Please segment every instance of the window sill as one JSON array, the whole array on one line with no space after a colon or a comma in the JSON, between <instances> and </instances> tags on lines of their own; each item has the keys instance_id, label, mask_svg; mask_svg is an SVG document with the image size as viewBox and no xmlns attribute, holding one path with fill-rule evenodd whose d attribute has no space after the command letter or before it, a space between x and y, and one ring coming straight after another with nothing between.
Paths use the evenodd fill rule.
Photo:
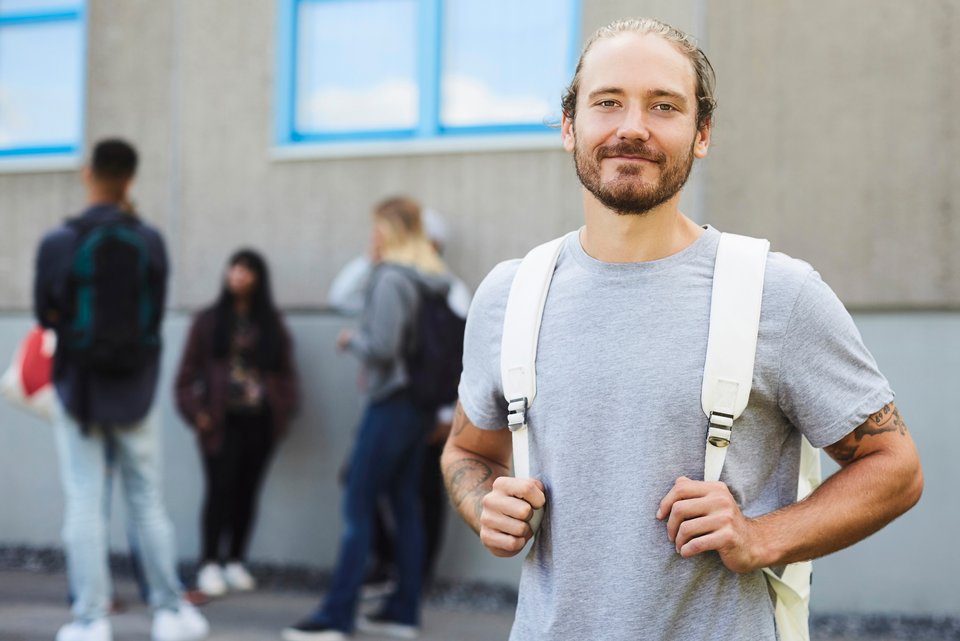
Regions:
<instances>
[{"instance_id":1,"label":"window sill","mask_svg":"<svg viewBox=\"0 0 960 641\"><path fill-rule=\"evenodd\" d=\"M409 140L337 142L325 143L314 142L285 144L272 147L269 153L270 161L300 161L318 159L378 157L442 154L463 154L511 151L562 150L561 140L557 134L529 134L525 135L481 136L467 136Z\"/></svg>"},{"instance_id":2,"label":"window sill","mask_svg":"<svg viewBox=\"0 0 960 641\"><path fill-rule=\"evenodd\" d=\"M76 154L57 155L15 156L0 156L0 174L29 173L64 172L76 171L82 167L82 158Z\"/></svg>"}]
</instances>

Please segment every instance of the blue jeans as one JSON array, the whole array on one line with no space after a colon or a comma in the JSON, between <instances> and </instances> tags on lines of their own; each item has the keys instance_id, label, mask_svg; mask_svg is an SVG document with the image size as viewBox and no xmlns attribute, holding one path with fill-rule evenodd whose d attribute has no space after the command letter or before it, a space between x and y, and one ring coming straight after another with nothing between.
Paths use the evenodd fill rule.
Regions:
<instances>
[{"instance_id":1,"label":"blue jeans","mask_svg":"<svg viewBox=\"0 0 960 641\"><path fill-rule=\"evenodd\" d=\"M424 439L433 419L431 413L416 406L405 392L400 392L382 401L370 404L365 411L350 462L344 504L345 526L331 588L315 620L349 633L353 629L359 592L364 578L372 540L378 497L387 496L396 524L396 559L399 576L396 590L388 599L382 613L391 620L413 625L418 625L423 576L424 534L418 490L424 451Z\"/></svg>"},{"instance_id":2,"label":"blue jeans","mask_svg":"<svg viewBox=\"0 0 960 641\"><path fill-rule=\"evenodd\" d=\"M135 526L144 575L150 588L150 605L155 609L178 609L181 589L175 568L175 543L172 525L164 509L161 495L159 424L152 414L138 423L106 429L94 423L87 435L60 406L55 416L54 429L66 506L63 534L70 585L75 598L72 609L76 621L91 621L107 616L112 590L108 564L107 527L104 505L108 481L108 452L111 448L120 473L128 514Z\"/></svg>"}]
</instances>

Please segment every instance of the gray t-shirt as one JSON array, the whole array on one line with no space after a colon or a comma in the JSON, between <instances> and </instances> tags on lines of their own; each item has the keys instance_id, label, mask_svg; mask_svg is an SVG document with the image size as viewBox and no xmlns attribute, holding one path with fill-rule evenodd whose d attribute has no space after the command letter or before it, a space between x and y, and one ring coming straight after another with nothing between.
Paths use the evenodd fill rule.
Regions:
<instances>
[{"instance_id":1,"label":"gray t-shirt","mask_svg":"<svg viewBox=\"0 0 960 641\"><path fill-rule=\"evenodd\" d=\"M587 639L599 641L676 640L774 640L773 606L761 572L739 575L726 569L715 552L682 559L669 541L665 524L654 517L659 503L680 475L702 480L707 422L700 405L714 264L720 233L709 226L697 241L679 253L657 261L623 264L602 263L585 254L574 231L564 242L544 310L537 357L537 396L529 414L532 475L546 486L547 504L544 522L524 563L512 641ZM837 442L894 397L841 302L808 264L771 252L767 263L752 394L747 408L737 422L722 475L744 513L753 518L795 501L801 432L818 448ZM507 410L500 383L499 354L506 299L519 260L499 264L478 288L468 319L460 400L469 419L481 429L505 429Z\"/></svg>"}]
</instances>

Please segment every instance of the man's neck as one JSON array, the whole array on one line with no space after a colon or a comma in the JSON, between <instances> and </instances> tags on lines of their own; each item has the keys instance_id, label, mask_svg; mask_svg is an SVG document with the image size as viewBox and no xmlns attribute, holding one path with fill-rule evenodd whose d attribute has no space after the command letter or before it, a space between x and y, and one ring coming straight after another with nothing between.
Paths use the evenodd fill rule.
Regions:
<instances>
[{"instance_id":1,"label":"man's neck","mask_svg":"<svg viewBox=\"0 0 960 641\"><path fill-rule=\"evenodd\" d=\"M123 202L112 198L89 198L87 202L87 206L91 208L94 207L111 205L114 206L121 206Z\"/></svg>"},{"instance_id":2,"label":"man's neck","mask_svg":"<svg viewBox=\"0 0 960 641\"><path fill-rule=\"evenodd\" d=\"M93 207L103 205L114 205L122 207L127 200L127 196L126 192L119 194L114 190L102 188L95 184L87 186L87 203L89 207Z\"/></svg>"},{"instance_id":3,"label":"man's neck","mask_svg":"<svg viewBox=\"0 0 960 641\"><path fill-rule=\"evenodd\" d=\"M607 209L588 192L584 189L584 205L586 224L580 235L581 246L588 255L600 261L611 263L642 262L657 260L678 253L693 243L704 232L702 228L683 214L678 208L679 192L674 198L643 214L622 215Z\"/></svg>"}]
</instances>

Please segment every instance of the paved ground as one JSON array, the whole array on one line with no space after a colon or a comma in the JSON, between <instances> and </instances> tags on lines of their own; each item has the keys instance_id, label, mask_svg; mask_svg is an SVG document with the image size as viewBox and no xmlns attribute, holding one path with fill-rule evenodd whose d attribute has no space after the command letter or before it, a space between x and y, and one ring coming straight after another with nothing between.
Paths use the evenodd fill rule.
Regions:
<instances>
[{"instance_id":1,"label":"paved ground","mask_svg":"<svg viewBox=\"0 0 960 641\"><path fill-rule=\"evenodd\" d=\"M62 574L39 573L22 570L0 570L0 641L52 641L59 627L70 619L65 599L66 581ZM250 594L231 595L201 607L211 623L212 633L209 641L279 641L281 629L305 616L317 603L317 595L302 592L260 591ZM507 639L513 615L509 612L472 612L427 605L423 617L422 641L498 641ZM112 618L115 641L148 641L150 619L146 607L141 605L133 581L120 579L116 585L118 597L129 606L129 610ZM386 638L357 633L356 641L379 641Z\"/></svg>"},{"instance_id":2,"label":"paved ground","mask_svg":"<svg viewBox=\"0 0 960 641\"><path fill-rule=\"evenodd\" d=\"M0 569L0 641L52 641L57 630L69 617L65 596L66 580L62 573L33 571L21 569ZM300 619L314 607L318 599L317 594L301 591L267 589L248 594L231 595L203 606L202 610L213 626L210 641L280 641L279 631L285 626ZM814 617L812 641L945 641L960 640L960 621L951 618L937 619L872 616L821 616ZM507 639L512 619L512 610L504 607L497 608L485 603L477 610L461 597L447 598L434 596L425 607L421 641L503 641ZM141 605L133 581L119 578L116 585L118 597L128 605L128 610L113 617L114 641L148 641L150 619L146 607ZM356 634L355 641L384 641L384 637ZM573 639L558 639L557 641L593 641Z\"/></svg>"}]
</instances>

